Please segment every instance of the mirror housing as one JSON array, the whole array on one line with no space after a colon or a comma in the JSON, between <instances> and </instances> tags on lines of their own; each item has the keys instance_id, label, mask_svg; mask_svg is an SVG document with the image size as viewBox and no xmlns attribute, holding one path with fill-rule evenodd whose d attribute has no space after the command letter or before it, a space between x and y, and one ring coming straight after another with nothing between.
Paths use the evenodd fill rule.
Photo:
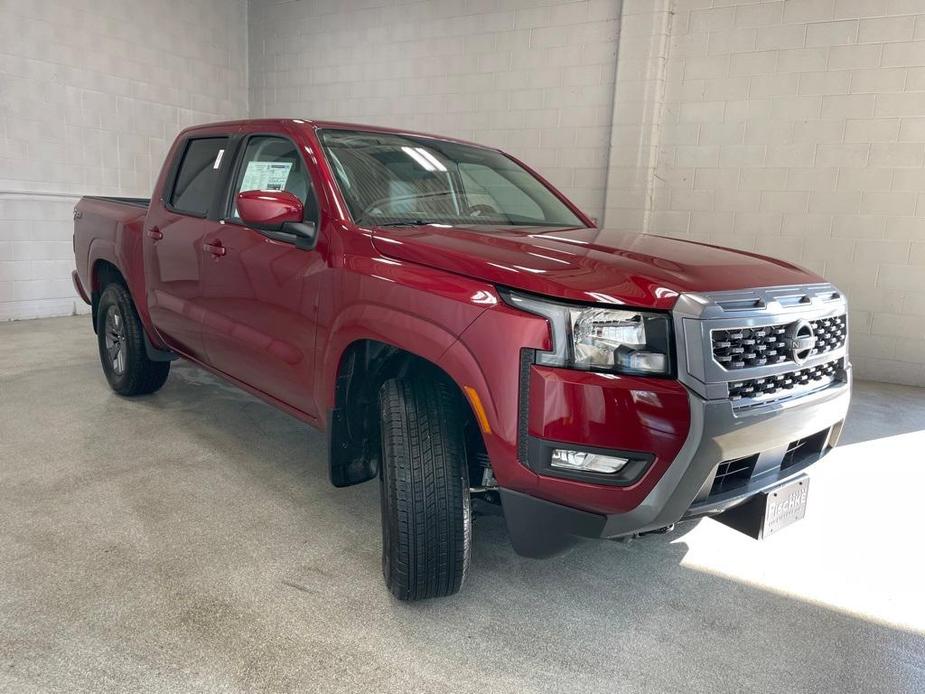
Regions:
<instances>
[{"instance_id":1,"label":"mirror housing","mask_svg":"<svg viewBox=\"0 0 925 694\"><path fill-rule=\"evenodd\" d=\"M317 225L313 222L288 222L283 225L279 233L289 235L294 237L294 243L297 248L301 250L314 250L318 242Z\"/></svg>"},{"instance_id":2,"label":"mirror housing","mask_svg":"<svg viewBox=\"0 0 925 694\"><path fill-rule=\"evenodd\" d=\"M282 231L284 226L290 223L302 223L304 215L303 204L295 195L287 191L267 191L252 190L240 192L236 198L236 204L238 215L244 223L257 229L269 231Z\"/></svg>"}]
</instances>

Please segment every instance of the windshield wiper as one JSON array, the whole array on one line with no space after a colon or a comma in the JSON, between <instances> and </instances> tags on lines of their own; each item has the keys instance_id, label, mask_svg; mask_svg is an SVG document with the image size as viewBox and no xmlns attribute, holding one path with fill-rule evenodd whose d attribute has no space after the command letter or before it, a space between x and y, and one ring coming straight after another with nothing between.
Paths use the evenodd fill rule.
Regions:
<instances>
[{"instance_id":1,"label":"windshield wiper","mask_svg":"<svg viewBox=\"0 0 925 694\"><path fill-rule=\"evenodd\" d=\"M414 219L412 220L406 220L390 222L379 224L374 225L381 228L403 226L420 226L432 224L443 223L436 220L418 219Z\"/></svg>"},{"instance_id":2,"label":"windshield wiper","mask_svg":"<svg viewBox=\"0 0 925 694\"><path fill-rule=\"evenodd\" d=\"M490 221L477 219L448 221L421 218L379 223L375 223L370 220L366 222L372 226L382 228L408 226L422 226L436 224L447 226L485 226L508 227L538 227L561 228L571 228L575 225L536 221L500 221L494 220Z\"/></svg>"}]
</instances>

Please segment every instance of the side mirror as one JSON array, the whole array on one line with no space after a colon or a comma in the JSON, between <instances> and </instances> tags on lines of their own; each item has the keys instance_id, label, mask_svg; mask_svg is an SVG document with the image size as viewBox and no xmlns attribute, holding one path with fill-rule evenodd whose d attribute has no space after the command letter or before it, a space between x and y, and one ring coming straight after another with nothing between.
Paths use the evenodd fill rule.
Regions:
<instances>
[{"instance_id":1,"label":"side mirror","mask_svg":"<svg viewBox=\"0 0 925 694\"><path fill-rule=\"evenodd\" d=\"M252 190L239 193L236 199L236 204L239 217L246 224L257 229L269 231L282 231L284 225L288 223L302 223L304 214L302 202L292 193L285 191L265 191Z\"/></svg>"},{"instance_id":2,"label":"side mirror","mask_svg":"<svg viewBox=\"0 0 925 694\"><path fill-rule=\"evenodd\" d=\"M295 245L299 250L314 250L318 242L317 225L313 222L289 222L284 224L279 233L293 236Z\"/></svg>"},{"instance_id":3,"label":"side mirror","mask_svg":"<svg viewBox=\"0 0 925 694\"><path fill-rule=\"evenodd\" d=\"M317 227L314 222L305 222L303 204L295 195L286 191L262 191L252 190L242 192L237 195L236 204L239 217L247 225L273 235L282 234L293 237L295 246L302 250L314 250L318 240Z\"/></svg>"}]
</instances>

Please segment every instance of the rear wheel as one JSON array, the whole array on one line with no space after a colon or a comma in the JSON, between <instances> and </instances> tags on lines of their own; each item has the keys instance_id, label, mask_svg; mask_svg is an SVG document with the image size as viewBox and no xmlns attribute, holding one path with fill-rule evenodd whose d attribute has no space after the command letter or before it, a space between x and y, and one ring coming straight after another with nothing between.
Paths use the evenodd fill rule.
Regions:
<instances>
[{"instance_id":1,"label":"rear wheel","mask_svg":"<svg viewBox=\"0 0 925 694\"><path fill-rule=\"evenodd\" d=\"M410 601L451 595L461 588L469 567L471 539L471 510L461 414L449 386L443 382L423 379L392 379L383 385L379 395L382 451L380 481L383 544L383 573L387 587L398 599Z\"/></svg>"},{"instance_id":2,"label":"rear wheel","mask_svg":"<svg viewBox=\"0 0 925 694\"><path fill-rule=\"evenodd\" d=\"M97 317L97 331L100 357L103 370L112 389L119 394L128 396L152 393L160 388L167 379L171 363L151 361L145 349L143 328L127 289L120 284L113 283L104 289L99 302Z\"/></svg>"}]
</instances>

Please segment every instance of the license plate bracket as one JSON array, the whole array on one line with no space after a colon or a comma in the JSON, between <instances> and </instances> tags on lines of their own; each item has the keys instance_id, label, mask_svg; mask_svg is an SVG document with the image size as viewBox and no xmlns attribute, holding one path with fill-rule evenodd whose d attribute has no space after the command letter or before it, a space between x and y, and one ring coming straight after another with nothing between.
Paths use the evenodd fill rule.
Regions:
<instances>
[{"instance_id":1,"label":"license plate bracket","mask_svg":"<svg viewBox=\"0 0 925 694\"><path fill-rule=\"evenodd\" d=\"M801 475L792 480L754 496L750 500L715 517L719 521L756 539L763 539L804 518L808 498L809 476Z\"/></svg>"}]
</instances>

